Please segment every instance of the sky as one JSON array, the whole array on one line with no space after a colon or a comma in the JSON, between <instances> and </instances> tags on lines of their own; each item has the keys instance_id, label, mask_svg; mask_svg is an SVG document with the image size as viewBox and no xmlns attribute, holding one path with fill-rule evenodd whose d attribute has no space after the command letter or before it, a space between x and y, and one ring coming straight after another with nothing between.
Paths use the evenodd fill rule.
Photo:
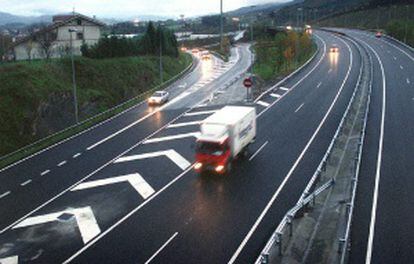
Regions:
<instances>
[{"instance_id":1,"label":"sky","mask_svg":"<svg viewBox=\"0 0 414 264\"><path fill-rule=\"evenodd\" d=\"M52 14L70 12L74 7L76 12L91 16L95 15L102 18L124 18L139 17L139 15L151 15L175 18L182 14L187 17L191 17L219 12L220 4L220 0L0 0L0 12L5 12L17 15L30 16L48 15ZM273 2L285 2L288 0L223 0L224 11L229 11L244 6Z\"/></svg>"}]
</instances>

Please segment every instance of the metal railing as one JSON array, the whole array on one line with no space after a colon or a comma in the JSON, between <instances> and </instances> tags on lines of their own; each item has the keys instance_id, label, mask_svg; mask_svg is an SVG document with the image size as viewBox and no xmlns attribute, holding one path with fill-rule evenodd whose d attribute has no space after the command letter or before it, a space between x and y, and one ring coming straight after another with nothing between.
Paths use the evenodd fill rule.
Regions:
<instances>
[{"instance_id":1,"label":"metal railing","mask_svg":"<svg viewBox=\"0 0 414 264\"><path fill-rule=\"evenodd\" d=\"M292 236L293 232L293 220L297 212L303 208L316 198L320 194L335 184L335 178L333 177L319 187L319 188L312 192L310 191L315 185L315 184L325 170L329 159L332 153L336 143L347 119L358 92L362 92L362 79L364 67L364 63L362 63L360 69L358 80L350 100L327 150L320 163L295 206L287 212L278 226L271 236L255 263L257 264L264 263L268 263L271 249L276 243L280 257L282 254L282 249L283 235L285 232L286 227L289 227L289 236ZM353 40L354 45L357 47L361 57L363 56L358 44ZM345 238L348 242L349 231L347 231ZM365 126L364 131L363 135L365 135ZM359 149L363 149L361 145ZM355 173L359 173L358 169ZM341 35L345 37L347 35ZM367 105L369 105L368 101Z\"/></svg>"}]
</instances>

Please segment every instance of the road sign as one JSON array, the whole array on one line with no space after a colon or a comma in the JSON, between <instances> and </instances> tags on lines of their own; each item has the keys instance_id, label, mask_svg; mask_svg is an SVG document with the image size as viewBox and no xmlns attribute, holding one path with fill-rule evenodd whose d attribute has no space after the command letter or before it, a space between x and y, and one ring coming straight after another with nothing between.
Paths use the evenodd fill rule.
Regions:
<instances>
[{"instance_id":1,"label":"road sign","mask_svg":"<svg viewBox=\"0 0 414 264\"><path fill-rule=\"evenodd\" d=\"M251 78L249 77L247 78L245 78L243 82L244 86L247 88L248 88L252 87L253 83Z\"/></svg>"}]
</instances>

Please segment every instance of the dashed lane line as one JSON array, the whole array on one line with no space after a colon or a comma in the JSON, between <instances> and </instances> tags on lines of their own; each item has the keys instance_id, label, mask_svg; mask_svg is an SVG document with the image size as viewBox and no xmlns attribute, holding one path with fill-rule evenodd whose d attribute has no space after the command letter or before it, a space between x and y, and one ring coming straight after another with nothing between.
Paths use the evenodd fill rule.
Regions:
<instances>
[{"instance_id":1,"label":"dashed lane line","mask_svg":"<svg viewBox=\"0 0 414 264\"><path fill-rule=\"evenodd\" d=\"M42 174L39 175L43 176L51 172L49 171L51 170L46 170L40 173Z\"/></svg>"},{"instance_id":2,"label":"dashed lane line","mask_svg":"<svg viewBox=\"0 0 414 264\"><path fill-rule=\"evenodd\" d=\"M8 191L4 192L4 193L0 195L0 199L1 199L7 196L11 193L11 191Z\"/></svg>"},{"instance_id":3,"label":"dashed lane line","mask_svg":"<svg viewBox=\"0 0 414 264\"><path fill-rule=\"evenodd\" d=\"M261 150L263 150L265 146L270 142L266 141L253 155L249 158L249 161L251 161L259 154Z\"/></svg>"},{"instance_id":4,"label":"dashed lane line","mask_svg":"<svg viewBox=\"0 0 414 264\"><path fill-rule=\"evenodd\" d=\"M65 160L61 162L56 166L60 167L66 164L68 162Z\"/></svg>"},{"instance_id":5,"label":"dashed lane line","mask_svg":"<svg viewBox=\"0 0 414 264\"><path fill-rule=\"evenodd\" d=\"M187 122L172 124L167 127L168 128L175 128L187 126L199 125L202 122L200 121L195 121L191 122Z\"/></svg>"},{"instance_id":6,"label":"dashed lane line","mask_svg":"<svg viewBox=\"0 0 414 264\"><path fill-rule=\"evenodd\" d=\"M32 180L30 179L20 184L21 186L25 186L32 182Z\"/></svg>"},{"instance_id":7,"label":"dashed lane line","mask_svg":"<svg viewBox=\"0 0 414 264\"><path fill-rule=\"evenodd\" d=\"M302 103L295 111L296 114L304 105L304 103Z\"/></svg>"},{"instance_id":8,"label":"dashed lane line","mask_svg":"<svg viewBox=\"0 0 414 264\"><path fill-rule=\"evenodd\" d=\"M80 156L81 154L82 153L77 153L73 155L73 157L74 159Z\"/></svg>"},{"instance_id":9,"label":"dashed lane line","mask_svg":"<svg viewBox=\"0 0 414 264\"><path fill-rule=\"evenodd\" d=\"M400 64L400 69L403 70L405 68L401 65Z\"/></svg>"},{"instance_id":10,"label":"dashed lane line","mask_svg":"<svg viewBox=\"0 0 414 264\"><path fill-rule=\"evenodd\" d=\"M322 84L322 82L319 82L317 86L318 89Z\"/></svg>"},{"instance_id":11,"label":"dashed lane line","mask_svg":"<svg viewBox=\"0 0 414 264\"><path fill-rule=\"evenodd\" d=\"M407 84L410 84L410 80L411 79L407 78L406 79Z\"/></svg>"}]
</instances>

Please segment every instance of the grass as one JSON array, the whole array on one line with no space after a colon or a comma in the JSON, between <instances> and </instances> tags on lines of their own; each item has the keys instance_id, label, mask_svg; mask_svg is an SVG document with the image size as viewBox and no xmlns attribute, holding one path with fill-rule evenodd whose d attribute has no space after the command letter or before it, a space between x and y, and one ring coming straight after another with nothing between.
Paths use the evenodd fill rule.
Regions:
<instances>
[{"instance_id":1,"label":"grass","mask_svg":"<svg viewBox=\"0 0 414 264\"><path fill-rule=\"evenodd\" d=\"M2 85L0 89L0 136L1 146L0 153L5 154L24 146L28 146L0 159L0 168L19 160L80 132L119 113L144 100L156 90L160 89L172 80L191 63L191 56L182 54L179 59L173 58L164 58L164 79L169 80L159 87L158 58L154 57L134 58L124 58L96 60L77 58L76 63L77 80L82 122L78 125L69 127L73 119L71 97L72 86L71 81L70 60L39 61L15 63L0 66L0 81ZM55 110L59 110L64 127L54 131L58 125L44 128L46 121L39 122L48 107ZM131 99L113 109L109 109L127 99ZM63 101L62 107L58 104ZM64 123L65 119L70 122Z\"/></svg>"}]
</instances>

